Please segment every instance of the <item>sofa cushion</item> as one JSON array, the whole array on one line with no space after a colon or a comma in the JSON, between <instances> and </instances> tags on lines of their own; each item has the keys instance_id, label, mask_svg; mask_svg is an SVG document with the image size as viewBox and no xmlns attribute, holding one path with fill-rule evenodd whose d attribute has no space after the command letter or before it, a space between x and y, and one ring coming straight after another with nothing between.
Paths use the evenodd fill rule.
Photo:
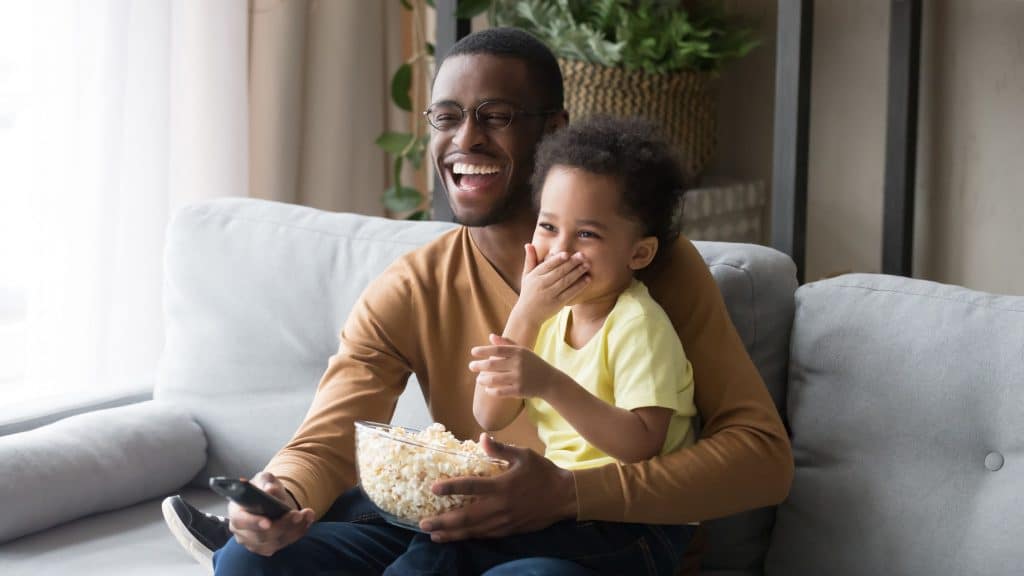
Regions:
<instances>
[{"instance_id":1,"label":"sofa cushion","mask_svg":"<svg viewBox=\"0 0 1024 576\"><path fill-rule=\"evenodd\" d=\"M161 512L161 497L129 507L83 518L0 545L0 575L9 576L69 575L85 576L205 576L210 573L194 560L178 543L165 524ZM223 515L226 511L226 500L207 489L193 489L181 493L188 502L207 512Z\"/></svg>"},{"instance_id":2,"label":"sofa cushion","mask_svg":"<svg viewBox=\"0 0 1024 576\"><path fill-rule=\"evenodd\" d=\"M787 255L768 247L738 243L697 241L693 243L707 264L720 290L731 318L747 350L758 369L781 415L785 418L785 400L788 372L789 340L794 308L794 293L797 289L796 266Z\"/></svg>"},{"instance_id":3,"label":"sofa cushion","mask_svg":"<svg viewBox=\"0 0 1024 576\"><path fill-rule=\"evenodd\" d=\"M789 499L779 507L765 573L793 576L816 574L1019 574L1024 562L1024 489L1024 297L997 296L931 282L879 275L849 275L804 286L797 291L787 407L797 471Z\"/></svg>"},{"instance_id":4,"label":"sofa cushion","mask_svg":"<svg viewBox=\"0 0 1024 576\"><path fill-rule=\"evenodd\" d=\"M754 245L713 242L695 242L721 291L729 313L738 333L765 382L769 392L784 418L785 395L789 352L789 338L794 306L793 296L797 286L795 265L789 257L773 249ZM731 570L758 573L767 550L774 517L774 507L748 512L704 523L708 539L708 547L702 565L705 570Z\"/></svg>"},{"instance_id":5,"label":"sofa cushion","mask_svg":"<svg viewBox=\"0 0 1024 576\"><path fill-rule=\"evenodd\" d=\"M0 461L3 471L0 477L0 501L4 506L0 519L0 542L14 538L89 514L125 507L168 492L184 484L202 467L205 459L205 439L198 425L181 409L154 402L145 402L75 416L29 431L0 437Z\"/></svg>"},{"instance_id":6,"label":"sofa cushion","mask_svg":"<svg viewBox=\"0 0 1024 576\"><path fill-rule=\"evenodd\" d=\"M248 476L261 469L275 452L289 440L308 409L329 357L337 352L339 332L350 310L366 285L398 257L453 227L450 223L401 221L319 211L306 207L249 199L230 198L199 203L178 210L169 227L165 256L165 346L159 365L154 398L186 408L203 428L209 443L208 464L194 482L204 487L208 475ZM409 386L398 411L410 426L425 421L425 408L420 408L419 386Z\"/></svg>"}]
</instances>

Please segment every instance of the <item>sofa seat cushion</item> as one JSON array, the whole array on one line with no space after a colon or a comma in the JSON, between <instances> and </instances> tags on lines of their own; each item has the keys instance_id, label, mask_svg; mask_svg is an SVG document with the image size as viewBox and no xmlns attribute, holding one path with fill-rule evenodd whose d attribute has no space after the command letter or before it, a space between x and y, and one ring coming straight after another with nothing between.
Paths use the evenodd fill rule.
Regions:
<instances>
[{"instance_id":1,"label":"sofa seat cushion","mask_svg":"<svg viewBox=\"0 0 1024 576\"><path fill-rule=\"evenodd\" d=\"M165 525L160 508L162 496L130 507L84 518L0 545L0 574L7 576L36 576L42 574L72 574L86 576L198 576L209 574L185 552ZM209 490L196 489L182 493L186 500L207 512L223 515L226 511L226 501Z\"/></svg>"},{"instance_id":2,"label":"sofa seat cushion","mask_svg":"<svg viewBox=\"0 0 1024 576\"><path fill-rule=\"evenodd\" d=\"M849 275L804 286L797 290L791 349L788 415L797 470L789 499L779 507L765 573L792 576L816 574L1019 574L1024 562L1024 431L1024 298L993 295L925 281L878 275Z\"/></svg>"}]
</instances>

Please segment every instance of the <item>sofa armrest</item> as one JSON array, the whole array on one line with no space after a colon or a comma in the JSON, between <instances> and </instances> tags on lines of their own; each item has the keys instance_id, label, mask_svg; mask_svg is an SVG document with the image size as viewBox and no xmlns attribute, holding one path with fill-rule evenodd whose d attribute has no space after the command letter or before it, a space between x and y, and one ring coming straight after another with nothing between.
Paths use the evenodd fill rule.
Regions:
<instances>
[{"instance_id":1,"label":"sofa armrest","mask_svg":"<svg viewBox=\"0 0 1024 576\"><path fill-rule=\"evenodd\" d=\"M185 484L205 465L207 443L203 431L186 412L164 403L151 401L76 415L36 429L0 437L0 500L5 506L4 514L0 515L0 543L86 515L120 508L171 492Z\"/></svg>"},{"instance_id":2,"label":"sofa armrest","mask_svg":"<svg viewBox=\"0 0 1024 576\"><path fill-rule=\"evenodd\" d=\"M58 397L48 397L42 400L19 403L0 408L0 437L31 430L80 414L148 401L152 399L153 385L151 381L141 386L131 388L99 393L86 391L64 394Z\"/></svg>"}]
</instances>

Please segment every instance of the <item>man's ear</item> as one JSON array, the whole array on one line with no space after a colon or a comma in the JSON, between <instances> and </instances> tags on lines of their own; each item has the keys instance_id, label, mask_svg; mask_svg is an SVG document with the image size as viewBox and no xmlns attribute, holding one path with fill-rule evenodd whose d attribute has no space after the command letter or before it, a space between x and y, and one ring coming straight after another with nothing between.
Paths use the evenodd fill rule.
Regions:
<instances>
[{"instance_id":1,"label":"man's ear","mask_svg":"<svg viewBox=\"0 0 1024 576\"><path fill-rule=\"evenodd\" d=\"M545 125L545 134L550 134L568 125L569 119L568 111L563 109L560 112L550 115Z\"/></svg>"},{"instance_id":2,"label":"man's ear","mask_svg":"<svg viewBox=\"0 0 1024 576\"><path fill-rule=\"evenodd\" d=\"M640 239L634 244L633 251L630 262L630 270L637 271L646 268L653 260L658 248L658 239L654 236L649 236Z\"/></svg>"}]
</instances>

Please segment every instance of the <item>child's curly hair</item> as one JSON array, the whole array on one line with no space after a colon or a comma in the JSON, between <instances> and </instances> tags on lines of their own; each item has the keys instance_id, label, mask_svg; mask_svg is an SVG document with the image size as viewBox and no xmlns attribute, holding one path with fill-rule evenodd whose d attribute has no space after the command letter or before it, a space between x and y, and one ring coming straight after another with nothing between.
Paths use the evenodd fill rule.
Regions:
<instances>
[{"instance_id":1,"label":"child's curly hair","mask_svg":"<svg viewBox=\"0 0 1024 576\"><path fill-rule=\"evenodd\" d=\"M657 134L661 133L654 124L642 119L596 115L571 124L547 137L539 146L536 156L532 184L534 204L539 205L541 192L548 173L555 165L580 169L594 174L614 176L622 182L622 212L639 222L644 230L644 236L655 236L660 244L654 260L669 253L669 246L679 235L677 208L685 190L686 180L671 146Z\"/></svg>"}]
</instances>

